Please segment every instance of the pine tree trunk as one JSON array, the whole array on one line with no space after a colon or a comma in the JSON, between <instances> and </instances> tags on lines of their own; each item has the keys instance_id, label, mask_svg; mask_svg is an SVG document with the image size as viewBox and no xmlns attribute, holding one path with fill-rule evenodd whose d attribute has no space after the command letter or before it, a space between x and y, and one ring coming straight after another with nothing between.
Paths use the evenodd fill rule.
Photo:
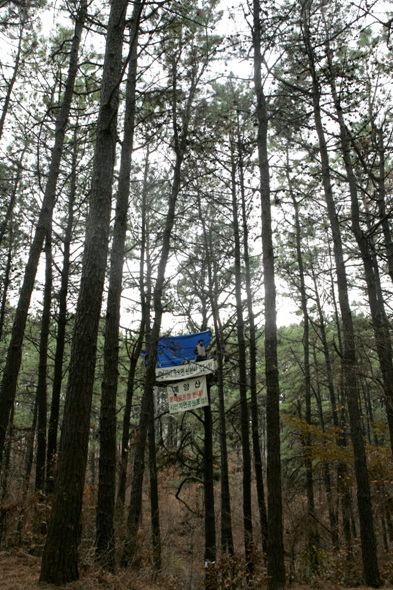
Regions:
<instances>
[{"instance_id":1,"label":"pine tree trunk","mask_svg":"<svg viewBox=\"0 0 393 590\"><path fill-rule=\"evenodd\" d=\"M389 216L386 211L386 189L385 184L387 175L385 168L386 157L383 136L383 130L381 128L376 130L378 138L379 169L378 188L378 204L379 216L382 227L385 245L389 276L393 283L393 243L389 221Z\"/></svg>"},{"instance_id":2,"label":"pine tree trunk","mask_svg":"<svg viewBox=\"0 0 393 590\"><path fill-rule=\"evenodd\" d=\"M250 264L248 234L248 225L247 221L243 162L242 151L240 144L241 140L238 134L239 152L239 168L243 234L243 244L244 256L245 276L249 330L249 374L251 405L252 436L254 459L254 464L260 524L262 544L262 548L265 556L267 553L267 516L265 500L265 493L263 479L263 469L260 442L257 391L257 347L256 338L255 319L253 307L253 297L251 287L252 281Z\"/></svg>"},{"instance_id":3,"label":"pine tree trunk","mask_svg":"<svg viewBox=\"0 0 393 590\"><path fill-rule=\"evenodd\" d=\"M62 105L56 123L55 138L42 207L39 217L25 270L23 282L15 315L14 322L0 389L0 465L2 456L9 415L14 401L22 353L22 346L27 316L42 248L52 216L53 209L55 202L57 181L59 173L64 141L73 94L74 83L78 68L78 61L79 47L87 11L86 0L82 0L77 20L71 49L68 76L64 92Z\"/></svg>"},{"instance_id":4,"label":"pine tree trunk","mask_svg":"<svg viewBox=\"0 0 393 590\"><path fill-rule=\"evenodd\" d=\"M118 494L117 501L118 508L123 507L125 503L126 481L128 459L130 420L135 374L137 364L142 348L146 330L146 326L150 324L150 310L151 288L150 265L145 263L148 256L147 237L147 204L149 161L149 149L147 146L145 161L142 194L141 245L139 271L139 282L141 305L141 323L138 338L131 356L127 385L126 403L124 411L122 437L122 444ZM147 276L145 279L145 266L147 266Z\"/></svg>"},{"instance_id":5,"label":"pine tree trunk","mask_svg":"<svg viewBox=\"0 0 393 590\"><path fill-rule=\"evenodd\" d=\"M263 91L261 76L262 59L261 52L261 25L259 0L253 0L253 12L254 84L257 102L256 110L258 127L257 141L260 178L260 185L262 216L262 239L265 300L264 306L265 316L265 342L267 453L268 515L268 540L267 547L268 569L268 590L280 590L285 587L284 545L283 540L280 438L279 380L277 350L276 296L274 258L272 231L269 168L267 148L267 131L268 125L266 101Z\"/></svg>"},{"instance_id":6,"label":"pine tree trunk","mask_svg":"<svg viewBox=\"0 0 393 590\"><path fill-rule=\"evenodd\" d=\"M144 336L144 329L145 321L142 319L139 333L133 349L131 355L127 381L126 401L124 409L122 432L122 438L120 462L118 490L116 504L116 510L122 510L125 504L125 500L127 479L127 473L129 450L130 428L131 412L133 395L135 384L135 372L142 348L142 344Z\"/></svg>"},{"instance_id":7,"label":"pine tree trunk","mask_svg":"<svg viewBox=\"0 0 393 590\"><path fill-rule=\"evenodd\" d=\"M377 260L372 254L369 242L361 228L358 197L357 181L353 169L350 151L350 135L345 123L333 75L333 67L331 63L330 47L327 51L331 73L330 83L340 129L341 148L345 165L347 181L349 187L351 199L351 213L352 229L359 248L364 268L368 298L371 314L377 351L383 382L385 398L385 404L389 427L391 448L393 454L393 363L392 356L393 352L390 331L389 321L386 315Z\"/></svg>"},{"instance_id":8,"label":"pine tree trunk","mask_svg":"<svg viewBox=\"0 0 393 590\"><path fill-rule=\"evenodd\" d=\"M76 194L76 171L78 152L77 132L75 129L74 135L72 157L72 166L70 184L70 194L68 200L68 209L67 222L63 244L63 264L61 274L61 280L59 296L59 308L57 322L57 327L56 346L54 364L51 407L48 430L47 455L46 493L52 494L54 489L54 477L57 449L57 438L59 418L61 389L63 378L63 361L67 321L67 299L70 268L70 248L72 237L72 233L74 218L74 206Z\"/></svg>"},{"instance_id":9,"label":"pine tree trunk","mask_svg":"<svg viewBox=\"0 0 393 590\"><path fill-rule=\"evenodd\" d=\"M322 166L322 174L325 197L333 240L340 308L343 325L344 352L342 365L344 374L344 383L348 409L351 435L354 451L355 470L357 486L358 509L360 522L363 565L366 584L378 588L381 582L379 573L370 489L362 425L359 407L354 331L348 295L348 288L340 228L337 216L330 177L330 170L328 152L322 122L320 103L320 91L319 82L316 74L313 49L311 44L309 28L309 13L312 0L306 0L303 5L302 16L302 24L305 46L309 62L309 68L312 81L312 95L315 125L319 143L319 148Z\"/></svg>"},{"instance_id":10,"label":"pine tree trunk","mask_svg":"<svg viewBox=\"0 0 393 590\"><path fill-rule=\"evenodd\" d=\"M36 467L35 490L44 490L45 484L45 469L47 434L47 368L48 348L51 314L52 288L52 260L51 237L51 228L49 228L45 249L46 265L44 293L43 310L41 324L39 355L38 381L37 388L38 415L37 434Z\"/></svg>"},{"instance_id":11,"label":"pine tree trunk","mask_svg":"<svg viewBox=\"0 0 393 590\"><path fill-rule=\"evenodd\" d=\"M242 295L242 274L240 254L240 240L236 193L236 166L234 160L234 151L231 139L231 177L232 211L234 242L235 288L236 304L236 323L239 360L239 387L241 422L242 460L243 484L243 511L244 543L246 563L249 572L253 572L253 559L252 557L253 549L252 511L251 488L251 455L249 437L249 416L247 396L247 379L246 356Z\"/></svg>"},{"instance_id":12,"label":"pine tree trunk","mask_svg":"<svg viewBox=\"0 0 393 590\"><path fill-rule=\"evenodd\" d=\"M219 424L221 488L221 548L223 555L228 554L233 557L234 551L229 479L228 458L224 393L224 381L223 368L225 353L224 343L216 295L219 291L217 282L218 270L216 262L214 258L214 246L212 242L212 232L208 232L206 225L206 219L202 212L201 201L198 197L198 209L199 219L203 227L204 244L206 255L209 298L214 324L217 350L216 354L217 368L216 372L219 406Z\"/></svg>"},{"instance_id":13,"label":"pine tree trunk","mask_svg":"<svg viewBox=\"0 0 393 590\"><path fill-rule=\"evenodd\" d=\"M299 205L294 194L290 178L287 164L286 170L288 183L294 210L297 260L299 272L300 285L299 283L303 323L303 361L305 409L305 421L308 428L304 436L302 436L303 449L303 453L306 475L306 491L309 521L308 532L308 552L311 569L315 570L318 566L320 542L316 521L313 475L313 468L311 456L312 452L312 443L310 430L311 424L311 386L309 340L309 322L308 307L307 303L308 299L306 289L301 242L301 230L299 216Z\"/></svg>"},{"instance_id":14,"label":"pine tree trunk","mask_svg":"<svg viewBox=\"0 0 393 590\"><path fill-rule=\"evenodd\" d=\"M40 582L60 584L68 583L78 578L78 547L80 539L80 521L88 448L92 394L94 379L97 337L106 267L110 221L113 170L117 137L117 117L119 90L122 73L122 47L128 0L113 0L109 19L100 104L97 126L96 142L90 198L90 209L87 222L81 281L73 335L69 375L60 445L58 470L55 487L53 507L42 562Z\"/></svg>"},{"instance_id":15,"label":"pine tree trunk","mask_svg":"<svg viewBox=\"0 0 393 590\"><path fill-rule=\"evenodd\" d=\"M155 422L155 409L154 398L151 404L150 411L149 430L148 434L149 460L150 488L151 525L152 535L153 563L153 574L154 580L161 570L162 565L161 556L161 535L160 530L159 507L158 484L158 474L156 458Z\"/></svg>"},{"instance_id":16,"label":"pine tree trunk","mask_svg":"<svg viewBox=\"0 0 393 590\"><path fill-rule=\"evenodd\" d=\"M204 552L205 568L205 586L207 590L212 590L216 588L216 574L214 566L216 559L216 542L215 519L214 490L213 461L213 432L211 403L210 392L210 386L208 383L208 389L209 405L203 408L204 412L204 509L205 531L205 548Z\"/></svg>"},{"instance_id":17,"label":"pine tree trunk","mask_svg":"<svg viewBox=\"0 0 393 590\"><path fill-rule=\"evenodd\" d=\"M2 285L3 287L1 295L0 316L0 340L1 340L3 332L6 314L6 308L8 289L10 285L10 278L12 265L13 251L13 237L14 233L11 227L9 234L9 239L10 241L8 249L6 266L3 278L2 279ZM13 405L11 409L12 411Z\"/></svg>"},{"instance_id":18,"label":"pine tree trunk","mask_svg":"<svg viewBox=\"0 0 393 590\"><path fill-rule=\"evenodd\" d=\"M110 570L114 570L115 539L114 534L114 514L116 482L116 406L118 371L120 313L127 218L130 189L131 159L133 143L136 97L135 99L137 65L138 33L141 14L145 2L135 2L130 29L130 56L126 92L124 131L117 195L116 212L113 233L105 329L104 362L100 416L100 445L99 468L98 499L96 517L96 554Z\"/></svg>"},{"instance_id":19,"label":"pine tree trunk","mask_svg":"<svg viewBox=\"0 0 393 590\"><path fill-rule=\"evenodd\" d=\"M158 344L163 312L162 300L166 269L170 251L172 230L174 225L177 200L180 191L182 166L187 147L188 130L191 117L191 110L199 80L202 74L203 68L198 75L193 74L188 96L180 125L177 119L177 101L178 97L177 78L177 68L175 64L172 74L173 93L172 98L172 107L175 160L171 193L168 200L168 206L162 238L162 244L157 271L157 276L153 294L153 309L154 317L152 329L147 341L148 355L137 440L135 447L134 464L129 513L127 521L127 539L122 560L124 566L131 562L134 557L137 547L137 534L142 504L142 490L145 465L145 450L148 425L155 381L155 373Z\"/></svg>"},{"instance_id":20,"label":"pine tree trunk","mask_svg":"<svg viewBox=\"0 0 393 590\"><path fill-rule=\"evenodd\" d=\"M7 84L7 88L3 102L2 112L0 118L0 140L2 137L4 129L5 120L9 110L13 89L16 81L22 56L23 47L23 43L25 35L25 30L29 14L30 2L26 1L22 6L22 16L19 34L18 45L15 56L12 75Z\"/></svg>"}]
</instances>

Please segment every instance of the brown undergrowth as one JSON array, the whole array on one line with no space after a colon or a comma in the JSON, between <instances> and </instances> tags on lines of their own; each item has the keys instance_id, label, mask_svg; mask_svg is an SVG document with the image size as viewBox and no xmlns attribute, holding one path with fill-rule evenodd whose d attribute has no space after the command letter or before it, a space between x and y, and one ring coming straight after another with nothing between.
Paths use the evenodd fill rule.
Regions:
<instances>
[{"instance_id":1,"label":"brown undergrowth","mask_svg":"<svg viewBox=\"0 0 393 590\"><path fill-rule=\"evenodd\" d=\"M152 582L147 573L144 577L140 572L129 570L122 570L115 574L111 574L96 567L90 567L83 570L78 581L62 586L67 590L173 590L178 590L178 584L172 585L170 579L162 578L156 583ZM0 552L0 590L59 590L55 585L39 584L40 558L29 554L23 550L19 549L12 552ZM309 585L288 584L288 590L309 590L313 589L326 590L337 590L344 587L319 580ZM356 590L366 590L365 586L356 588ZM393 588L391 585L385 585L384 588Z\"/></svg>"}]
</instances>

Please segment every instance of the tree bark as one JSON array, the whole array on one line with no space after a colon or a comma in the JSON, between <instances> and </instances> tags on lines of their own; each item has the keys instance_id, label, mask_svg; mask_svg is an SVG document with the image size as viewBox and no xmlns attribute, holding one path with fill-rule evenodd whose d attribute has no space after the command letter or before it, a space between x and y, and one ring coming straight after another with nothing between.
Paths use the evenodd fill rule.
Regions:
<instances>
[{"instance_id":1,"label":"tree bark","mask_svg":"<svg viewBox=\"0 0 393 590\"><path fill-rule=\"evenodd\" d=\"M141 244L139 270L139 283L141 303L141 320L138 338L131 356L127 384L126 403L124 411L122 437L122 444L118 494L117 500L118 508L123 507L125 503L126 479L128 459L130 419L135 376L136 367L141 352L146 331L146 326L150 324L150 302L151 298L150 265L146 263L146 256L148 256L147 237L147 204L149 161L149 147L146 152L142 192ZM145 265L148 270L147 279L145 279ZM147 286L147 293L144 293Z\"/></svg>"},{"instance_id":2,"label":"tree bark","mask_svg":"<svg viewBox=\"0 0 393 590\"><path fill-rule=\"evenodd\" d=\"M314 52L311 43L309 24L310 10L313 0L305 0L302 7L301 21L305 47L309 63L309 69L312 81L312 97L315 125L319 143L319 148L322 166L322 174L324 191L333 240L334 252L336 266L339 301L343 326L344 349L342 363L344 375L345 392L347 400L351 435L354 451L355 470L357 486L358 509L359 513L364 574L367 586L379 587L381 582L379 572L372 510L371 497L361 419L359 407L356 368L356 357L354 333L352 318L348 295L348 288L340 228L334 201L330 175L330 170L328 153L321 115L319 81L316 73Z\"/></svg>"},{"instance_id":3,"label":"tree bark","mask_svg":"<svg viewBox=\"0 0 393 590\"><path fill-rule=\"evenodd\" d=\"M158 484L158 474L156 456L155 422L155 406L153 398L150 409L150 415L148 435L149 461L150 487L151 526L152 532L153 564L153 575L155 579L157 575L160 572L162 564L161 557L161 535L160 530L159 507Z\"/></svg>"},{"instance_id":4,"label":"tree bark","mask_svg":"<svg viewBox=\"0 0 393 590\"><path fill-rule=\"evenodd\" d=\"M277 349L276 296L274 258L272 234L269 169L267 146L267 135L268 123L266 103L261 77L262 58L261 53L261 25L259 0L253 0L253 14L254 84L257 102L256 110L258 127L257 141L260 179L260 187L262 214L262 237L265 298L264 306L265 316L265 341L267 452L268 512L268 540L267 547L268 569L268 590L280 590L285 587L284 547L283 540L280 440L279 379Z\"/></svg>"},{"instance_id":5,"label":"tree bark","mask_svg":"<svg viewBox=\"0 0 393 590\"><path fill-rule=\"evenodd\" d=\"M22 15L18 42L18 46L16 54L11 78L7 84L7 88L4 100L2 112L0 118L0 140L2 137L4 129L5 120L9 110L13 88L15 84L22 56L22 46L25 35L25 29L28 17L30 6L30 1L28 0L22 6Z\"/></svg>"},{"instance_id":6,"label":"tree bark","mask_svg":"<svg viewBox=\"0 0 393 590\"><path fill-rule=\"evenodd\" d=\"M120 310L128 207L130 190L131 160L133 144L136 96L135 98L137 66L138 34L141 15L144 4L144 0L134 4L130 30L130 56L126 92L125 120L117 196L116 213L113 234L105 330L104 363L100 416L100 447L98 497L96 517L96 554L110 570L114 570L115 537L114 532L114 514L116 483L116 405L118 372Z\"/></svg>"},{"instance_id":7,"label":"tree bark","mask_svg":"<svg viewBox=\"0 0 393 590\"><path fill-rule=\"evenodd\" d=\"M206 221L206 217L203 213L201 205L201 200L198 194L198 211L199 219L202 225L207 268L208 290L214 325L217 350L216 354L217 368L216 372L219 406L219 427L221 479L221 550L223 554L234 555L230 493L228 462L228 457L224 392L224 383L223 366L225 354L225 350L223 337L216 294L219 292L218 288L217 279L219 272L214 255L215 248L212 239L212 231L208 231Z\"/></svg>"},{"instance_id":8,"label":"tree bark","mask_svg":"<svg viewBox=\"0 0 393 590\"><path fill-rule=\"evenodd\" d=\"M3 451L5 436L10 410L14 402L18 375L21 362L23 339L30 301L42 248L51 219L56 197L56 189L65 136L72 99L74 84L78 68L78 61L79 47L87 11L86 0L82 0L76 23L70 56L68 75L63 98L62 106L56 121L55 137L46 187L42 206L25 270L23 283L21 289L17 307L0 390L0 465Z\"/></svg>"},{"instance_id":9,"label":"tree bark","mask_svg":"<svg viewBox=\"0 0 393 590\"><path fill-rule=\"evenodd\" d=\"M246 207L243 158L240 135L238 131L239 170L243 235L243 243L245 275L245 282L247 297L247 304L249 328L249 382L251 402L250 405L251 411L253 452L254 454L254 464L258 504L260 519L260 525L263 553L267 555L267 516L265 498L265 493L263 479L263 469L259 430L259 418L257 394L257 349L255 319L253 304L253 296L251 286L252 282L249 251L248 228Z\"/></svg>"},{"instance_id":10,"label":"tree bark","mask_svg":"<svg viewBox=\"0 0 393 590\"><path fill-rule=\"evenodd\" d=\"M74 134L72 158L72 166L70 184L70 194L68 200L68 209L67 222L63 244L63 263L61 273L61 281L59 295L59 307L57 321L56 347L55 354L51 406L48 430L47 453L47 461L46 490L48 494L52 494L54 490L54 474L56 461L57 447L57 438L59 418L61 389L63 378L63 359L64 353L67 322L67 302L68 286L70 270L70 248L71 244L74 219L74 206L76 194L76 184L78 148L77 131L75 130Z\"/></svg>"},{"instance_id":11,"label":"tree bark","mask_svg":"<svg viewBox=\"0 0 393 590\"><path fill-rule=\"evenodd\" d=\"M37 431L36 470L35 487L36 491L45 489L45 462L46 458L47 428L47 368L48 348L51 314L52 288L52 255L51 240L52 229L50 226L47 237L45 249L46 263L44 294L40 339L37 393L38 416Z\"/></svg>"},{"instance_id":12,"label":"tree bark","mask_svg":"<svg viewBox=\"0 0 393 590\"><path fill-rule=\"evenodd\" d=\"M212 590L216 588L216 574L214 566L216 559L216 542L215 519L214 488L213 449L213 431L212 416L210 390L210 386L208 383L208 389L209 405L203 408L204 412L204 502L205 524L205 547L204 551L205 569L205 586L207 590Z\"/></svg>"},{"instance_id":13,"label":"tree bark","mask_svg":"<svg viewBox=\"0 0 393 590\"><path fill-rule=\"evenodd\" d=\"M176 156L174 167L172 188L169 200L162 240L162 246L157 271L157 276L153 294L153 303L154 317L152 329L147 342L147 347L149 352L146 370L137 441L135 447L133 477L130 502L130 508L127 523L127 539L123 555L123 565L130 563L134 557L137 547L137 535L142 503L142 489L145 464L145 448L148 425L155 381L155 372L159 337L163 312L162 298L164 286L166 269L169 256L172 231L174 225L177 199L180 191L182 166L187 147L188 130L191 118L191 110L198 83L206 64L202 66L198 74L195 68L192 73L189 91L180 125L177 115L178 90L177 85L177 66L175 62L172 74L172 115L174 139L174 149Z\"/></svg>"},{"instance_id":14,"label":"tree bark","mask_svg":"<svg viewBox=\"0 0 393 590\"><path fill-rule=\"evenodd\" d=\"M340 129L341 148L344 161L351 200L351 222L352 230L356 239L362 259L373 326L378 357L382 376L385 399L385 404L389 428L391 449L393 454L393 375L392 346L389 321L386 314L383 297L379 272L376 257L373 257L369 242L361 228L357 183L353 168L350 150L350 135L345 122L334 78L331 51L327 41L327 54L330 71L330 84Z\"/></svg>"},{"instance_id":15,"label":"tree bark","mask_svg":"<svg viewBox=\"0 0 393 590\"><path fill-rule=\"evenodd\" d=\"M243 489L243 517L245 557L248 570L251 574L254 568L252 555L253 549L252 510L251 487L251 455L249 437L249 423L250 425L247 395L247 379L246 356L242 294L242 276L240 242L239 224L238 217L236 193L236 167L234 159L234 151L233 140L230 138L231 164L231 178L232 212L234 244L235 284L236 306L236 321L237 339L239 355L239 383L241 426L242 454Z\"/></svg>"},{"instance_id":16,"label":"tree bark","mask_svg":"<svg viewBox=\"0 0 393 590\"><path fill-rule=\"evenodd\" d=\"M313 571L318 568L320 542L316 521L313 475L313 468L311 456L312 450L312 443L310 431L311 423L311 388L309 330L308 298L306 288L301 239L301 229L299 217L299 204L296 199L289 174L289 164L287 161L286 172L289 189L294 209L295 228L296 238L296 253L299 272L299 287L303 320L303 362L304 384L305 410L305 421L307 425L306 433L302 435L303 453L306 475L306 491L309 521L308 532L308 551L310 567Z\"/></svg>"},{"instance_id":17,"label":"tree bark","mask_svg":"<svg viewBox=\"0 0 393 590\"><path fill-rule=\"evenodd\" d=\"M106 267L110 221L113 171L117 136L117 113L122 70L122 46L128 0L113 0L109 18L99 114L98 117L89 213L87 223L81 282L73 335L69 375L60 445L58 472L55 487L53 508L43 556L40 580L47 583L64 584L78 579L78 548L80 537L80 519L87 458L92 394L95 367L98 327Z\"/></svg>"}]
</instances>

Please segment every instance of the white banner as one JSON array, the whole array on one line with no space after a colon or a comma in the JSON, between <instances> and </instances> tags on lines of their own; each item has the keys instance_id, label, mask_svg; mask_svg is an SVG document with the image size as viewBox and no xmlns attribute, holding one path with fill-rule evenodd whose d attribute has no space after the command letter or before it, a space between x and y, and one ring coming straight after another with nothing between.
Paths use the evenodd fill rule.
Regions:
<instances>
[{"instance_id":1,"label":"white banner","mask_svg":"<svg viewBox=\"0 0 393 590\"><path fill-rule=\"evenodd\" d=\"M168 397L169 410L170 414L178 412L182 412L209 405L206 379L206 375L192 379L190 379L166 386Z\"/></svg>"},{"instance_id":2,"label":"white banner","mask_svg":"<svg viewBox=\"0 0 393 590\"><path fill-rule=\"evenodd\" d=\"M156 368L156 380L160 382L165 381L172 381L190 378L213 373L216 368L215 358L203 361L195 362L191 362L188 364L162 368Z\"/></svg>"}]
</instances>

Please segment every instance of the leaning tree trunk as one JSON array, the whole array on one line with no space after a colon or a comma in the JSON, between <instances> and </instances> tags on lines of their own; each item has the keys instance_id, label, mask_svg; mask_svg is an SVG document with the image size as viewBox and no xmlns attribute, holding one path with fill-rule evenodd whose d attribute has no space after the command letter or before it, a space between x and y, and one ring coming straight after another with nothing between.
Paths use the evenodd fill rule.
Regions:
<instances>
[{"instance_id":1,"label":"leaning tree trunk","mask_svg":"<svg viewBox=\"0 0 393 590\"><path fill-rule=\"evenodd\" d=\"M386 157L383 136L383 129L377 129L378 143L379 166L378 187L378 199L377 201L380 221L384 238L384 243L386 251L386 255L388 266L388 273L393 283L393 242L391 233L391 229L389 221L389 216L386 211L386 186L385 186L387 175L385 167Z\"/></svg>"},{"instance_id":2,"label":"leaning tree trunk","mask_svg":"<svg viewBox=\"0 0 393 590\"><path fill-rule=\"evenodd\" d=\"M9 242L8 249L6 266L2 280L2 291L0 294L1 301L0 308L0 341L1 341L3 332L6 315L6 309L8 290L10 286L11 278L11 274L13 254L13 241L14 231L11 224L9 232Z\"/></svg>"},{"instance_id":3,"label":"leaning tree trunk","mask_svg":"<svg viewBox=\"0 0 393 590\"><path fill-rule=\"evenodd\" d=\"M386 314L376 257L374 257L368 240L361 228L358 195L357 182L353 168L350 150L350 134L345 122L334 78L330 47L328 45L327 49L330 71L330 83L340 130L341 148L345 165L347 182L349 187L351 202L351 214L352 230L356 239L362 259L367 287L367 291L378 357L382 376L386 410L389 428L391 449L393 454L393 373L392 346L389 321Z\"/></svg>"},{"instance_id":4,"label":"leaning tree trunk","mask_svg":"<svg viewBox=\"0 0 393 590\"><path fill-rule=\"evenodd\" d=\"M356 370L356 356L354 331L348 293L348 287L340 228L333 196L328 153L322 120L320 102L320 86L316 71L314 51L311 42L309 27L310 11L312 0L305 0L302 9L302 26L305 46L312 83L312 97L315 125L319 143L319 148L322 166L322 175L325 197L332 234L336 266L339 301L343 326L344 352L342 362L345 391L347 401L352 443L353 443L358 505L364 573L366 584L373 587L379 587L381 582L379 573L370 488L358 395L358 388Z\"/></svg>"},{"instance_id":5,"label":"leaning tree trunk","mask_svg":"<svg viewBox=\"0 0 393 590\"><path fill-rule=\"evenodd\" d=\"M25 33L26 24L28 19L30 4L29 0L20 6L22 6L22 17L20 27L18 43L12 74L10 79L6 85L7 87L4 99L3 100L3 106L0 118L0 140L3 134L5 121L10 107L12 93L18 74L23 51L23 44Z\"/></svg>"},{"instance_id":6,"label":"leaning tree trunk","mask_svg":"<svg viewBox=\"0 0 393 590\"><path fill-rule=\"evenodd\" d=\"M117 136L117 114L119 98L119 87L122 75L122 46L128 0L114 0L111 6L108 28L99 113L98 118L90 200L90 209L87 222L80 291L76 313L72 344L68 386L66 395L53 507L42 562L40 582L63 584L78 579L78 547L80 539L80 519L87 458L92 395L95 369L97 337L106 267L110 221L113 173Z\"/></svg>"},{"instance_id":7,"label":"leaning tree trunk","mask_svg":"<svg viewBox=\"0 0 393 590\"><path fill-rule=\"evenodd\" d=\"M74 84L78 68L79 47L87 11L87 0L82 0L76 23L70 54L69 70L64 92L62 105L56 121L55 138L43 201L28 259L25 269L23 282L15 315L14 322L0 389L0 465L4 446L5 435L8 423L9 414L14 401L22 353L22 347L26 322L39 261L43 245L51 219L56 197L56 189L59 173L64 141L72 99Z\"/></svg>"},{"instance_id":8,"label":"leaning tree trunk","mask_svg":"<svg viewBox=\"0 0 393 590\"><path fill-rule=\"evenodd\" d=\"M15 163L16 168L16 172L15 179L13 184L9 202L4 216L0 223L0 246L7 231L15 206L17 200L17 196L19 191L19 184L21 179L23 168L23 161L27 148L26 144L20 154L18 162Z\"/></svg>"}]
</instances>

